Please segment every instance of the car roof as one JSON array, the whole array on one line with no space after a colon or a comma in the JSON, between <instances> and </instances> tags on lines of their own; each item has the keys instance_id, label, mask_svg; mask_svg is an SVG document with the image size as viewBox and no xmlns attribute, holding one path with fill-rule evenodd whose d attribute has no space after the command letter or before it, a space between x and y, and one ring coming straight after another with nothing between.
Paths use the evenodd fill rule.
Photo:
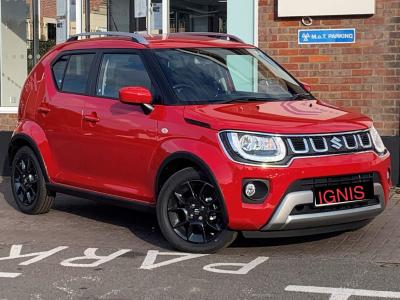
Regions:
<instances>
[{"instance_id":1,"label":"car roof","mask_svg":"<svg viewBox=\"0 0 400 300\"><path fill-rule=\"evenodd\" d=\"M229 40L211 36L191 34L181 34L155 35L145 35L143 36L147 42L147 44L140 43L133 40L132 37L114 36L95 38L84 38L80 40L72 40L59 45L56 49L60 51L75 50L110 48L131 49L154 49L177 48L253 48L254 46L243 43L233 39Z\"/></svg>"}]
</instances>

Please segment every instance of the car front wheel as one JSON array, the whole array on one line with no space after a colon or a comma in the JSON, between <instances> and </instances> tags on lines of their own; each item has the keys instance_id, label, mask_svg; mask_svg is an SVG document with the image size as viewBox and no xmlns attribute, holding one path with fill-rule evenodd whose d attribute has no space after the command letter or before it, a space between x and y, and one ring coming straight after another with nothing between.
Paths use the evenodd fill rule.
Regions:
<instances>
[{"instance_id":1,"label":"car front wheel","mask_svg":"<svg viewBox=\"0 0 400 300\"><path fill-rule=\"evenodd\" d=\"M172 175L165 183L160 192L157 203L157 216L159 225L162 232L165 237L176 249L187 252L198 253L211 253L228 246L235 240L237 233L228 229L226 213L220 193L213 182L202 173L192 168L186 168Z\"/></svg>"}]
</instances>

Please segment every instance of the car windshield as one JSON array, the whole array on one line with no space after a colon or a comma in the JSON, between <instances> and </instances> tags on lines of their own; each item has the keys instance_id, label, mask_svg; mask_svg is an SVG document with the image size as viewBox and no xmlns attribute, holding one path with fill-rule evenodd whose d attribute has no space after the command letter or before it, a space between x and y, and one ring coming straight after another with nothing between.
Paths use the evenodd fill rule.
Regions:
<instances>
[{"instance_id":1,"label":"car windshield","mask_svg":"<svg viewBox=\"0 0 400 300\"><path fill-rule=\"evenodd\" d=\"M154 52L169 83L176 95L178 103L186 104L195 103L226 103L240 101L270 101L287 100L314 99L295 79L264 53L258 49L218 48L188 48L183 49L169 49L155 50Z\"/></svg>"}]
</instances>

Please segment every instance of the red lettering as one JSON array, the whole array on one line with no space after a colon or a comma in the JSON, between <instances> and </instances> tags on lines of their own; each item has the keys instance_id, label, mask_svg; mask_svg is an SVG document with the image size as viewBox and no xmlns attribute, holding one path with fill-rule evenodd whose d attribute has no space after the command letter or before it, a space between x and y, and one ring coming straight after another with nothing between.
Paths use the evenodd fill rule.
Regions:
<instances>
[{"instance_id":1,"label":"red lettering","mask_svg":"<svg viewBox=\"0 0 400 300\"><path fill-rule=\"evenodd\" d=\"M323 197L321 191L318 192L319 198L319 204L323 204Z\"/></svg>"},{"instance_id":2,"label":"red lettering","mask_svg":"<svg viewBox=\"0 0 400 300\"><path fill-rule=\"evenodd\" d=\"M353 191L354 190L350 187L349 189L350 199L353 200L354 200Z\"/></svg>"},{"instance_id":3,"label":"red lettering","mask_svg":"<svg viewBox=\"0 0 400 300\"><path fill-rule=\"evenodd\" d=\"M365 195L364 188L363 186L355 186L354 189L354 198L358 200L362 200L365 199Z\"/></svg>"},{"instance_id":4,"label":"red lettering","mask_svg":"<svg viewBox=\"0 0 400 300\"><path fill-rule=\"evenodd\" d=\"M342 200L340 199L344 199L343 200L344 201L349 201L348 195L348 191L347 188L344 188L344 192L342 192L340 188L337 188L336 193L337 191L337 196L338 202L341 202Z\"/></svg>"},{"instance_id":5,"label":"red lettering","mask_svg":"<svg viewBox=\"0 0 400 300\"><path fill-rule=\"evenodd\" d=\"M335 194L333 190L327 190L324 192L323 199L326 204L330 204L338 202L336 200ZM329 193L331 195L326 195Z\"/></svg>"}]
</instances>

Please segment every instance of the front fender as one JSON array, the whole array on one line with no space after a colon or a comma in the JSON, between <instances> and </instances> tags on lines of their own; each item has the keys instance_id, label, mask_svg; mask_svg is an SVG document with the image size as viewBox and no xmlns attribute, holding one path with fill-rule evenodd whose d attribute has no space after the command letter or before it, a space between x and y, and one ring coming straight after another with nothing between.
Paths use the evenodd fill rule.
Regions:
<instances>
[{"instance_id":1,"label":"front fender","mask_svg":"<svg viewBox=\"0 0 400 300\"><path fill-rule=\"evenodd\" d=\"M156 156L161 158L152 169L159 170L163 163L171 157L178 154L185 154L194 158L195 158L205 166L217 181L217 184L221 185L230 184L233 180L233 174L228 159L221 149L218 143L213 143L197 140L188 141L187 139L171 139L163 142L160 148L162 153L156 154Z\"/></svg>"},{"instance_id":2,"label":"front fender","mask_svg":"<svg viewBox=\"0 0 400 300\"><path fill-rule=\"evenodd\" d=\"M234 177L234 173L229 160L220 147L217 141L212 142L208 139L203 141L204 140L171 139L163 142L160 148L160 152L156 153L156 157L160 158L150 169L156 171L154 178L158 178L158 174L169 161L181 158L189 160L198 166L212 178L223 199L223 203L227 213L226 217L229 225L231 215L236 206L240 204L240 198L238 197L234 198L226 197L227 193L226 191L231 189L232 183L236 184ZM155 186L156 188L158 184L157 179L156 179Z\"/></svg>"}]
</instances>

